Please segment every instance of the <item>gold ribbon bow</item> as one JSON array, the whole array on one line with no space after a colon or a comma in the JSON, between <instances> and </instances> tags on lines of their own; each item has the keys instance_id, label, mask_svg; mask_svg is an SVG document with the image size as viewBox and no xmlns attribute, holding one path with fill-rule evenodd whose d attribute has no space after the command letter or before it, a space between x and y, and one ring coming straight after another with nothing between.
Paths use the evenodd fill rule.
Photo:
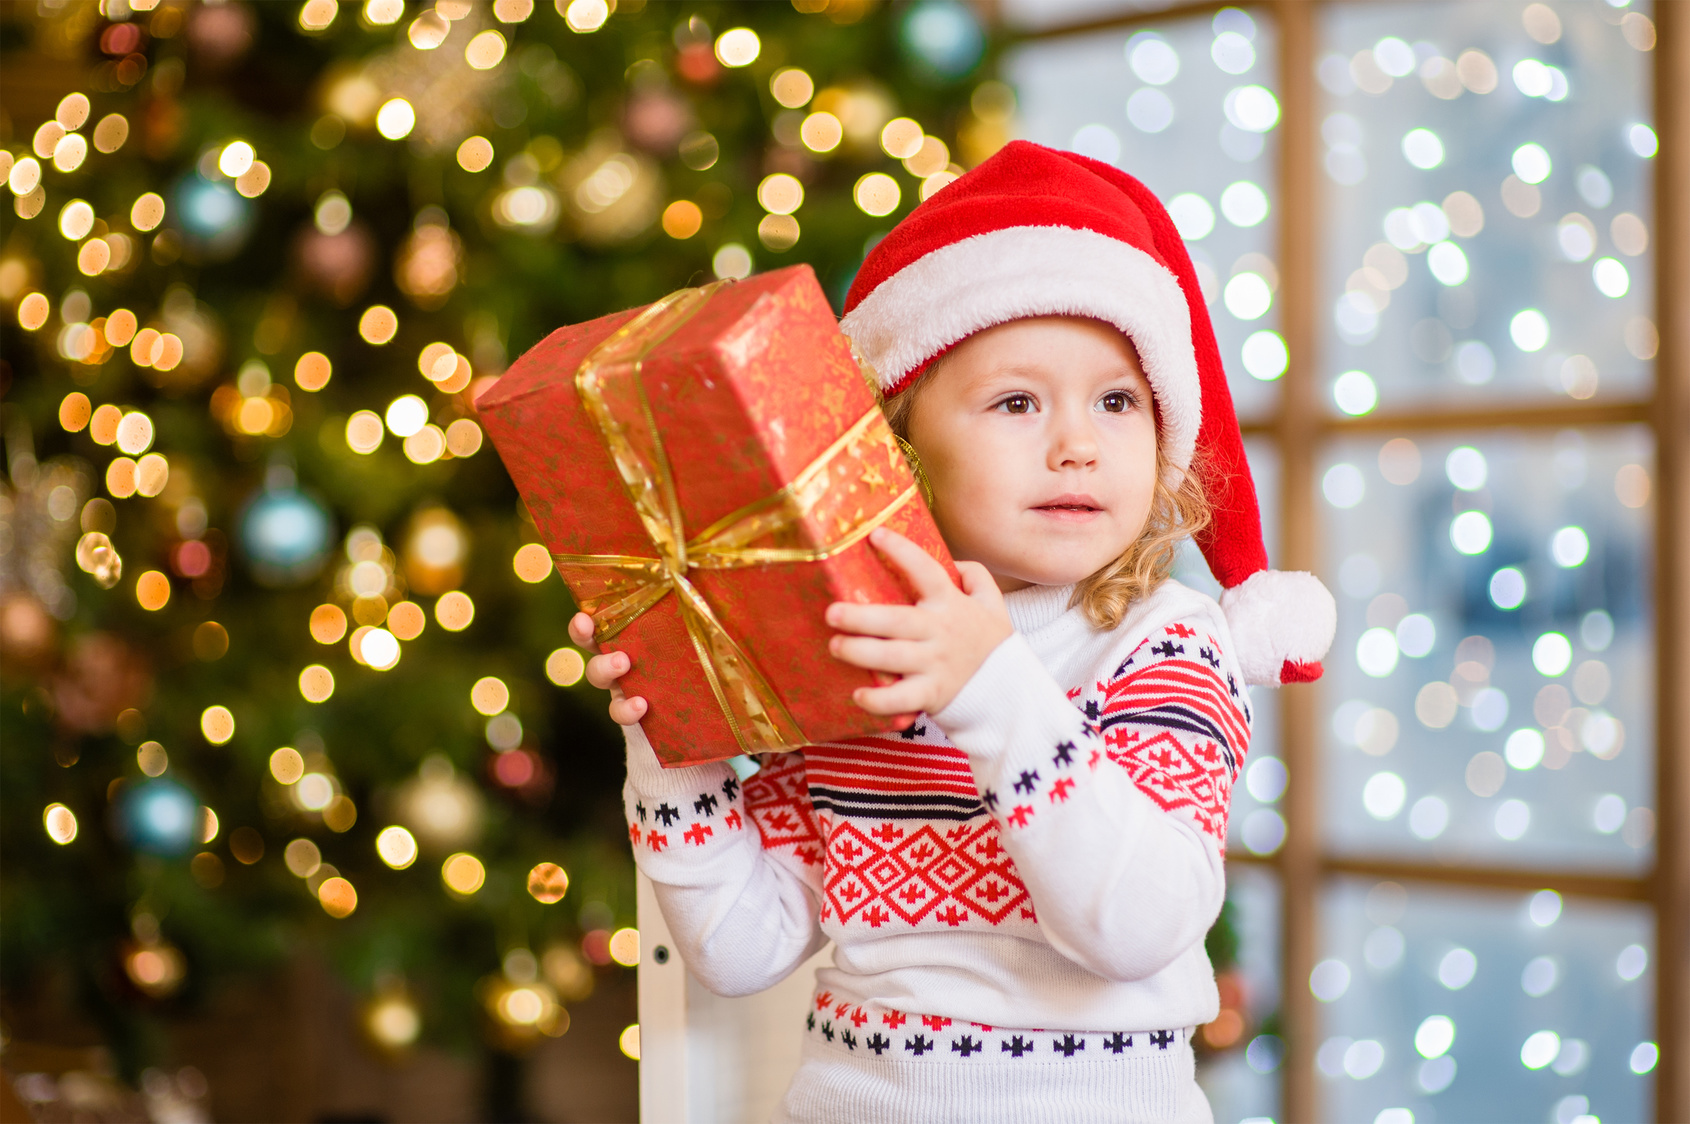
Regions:
<instances>
[{"instance_id":1,"label":"gold ribbon bow","mask_svg":"<svg viewBox=\"0 0 1690 1124\"><path fill-rule=\"evenodd\" d=\"M578 393L612 458L657 556L554 554L554 560L583 610L592 616L598 641L610 640L669 594L676 595L687 631L713 692L743 752L750 753L804 746L809 740L744 648L730 635L688 575L691 570L726 570L773 564L819 562L859 542L917 494L914 482L873 511L867 509L904 462L878 407L872 407L778 492L731 513L689 539L685 532L672 472L640 377L643 360L660 343L695 315L725 282L673 292L626 323L586 356L575 377Z\"/></svg>"}]
</instances>

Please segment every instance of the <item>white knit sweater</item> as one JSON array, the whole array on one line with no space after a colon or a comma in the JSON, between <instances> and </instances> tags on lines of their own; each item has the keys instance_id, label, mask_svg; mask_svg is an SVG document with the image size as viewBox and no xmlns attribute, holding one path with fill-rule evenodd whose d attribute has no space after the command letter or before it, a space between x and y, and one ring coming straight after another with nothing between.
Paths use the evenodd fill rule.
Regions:
<instances>
[{"instance_id":1,"label":"white knit sweater","mask_svg":"<svg viewBox=\"0 0 1690 1124\"><path fill-rule=\"evenodd\" d=\"M915 1119L1205 1120L1209 1112L1192 1080L1191 1029L1218 1014L1218 994L1202 940L1224 901L1223 843L1230 792L1248 746L1250 709L1224 617L1211 599L1170 580L1133 607L1115 631L1097 632L1069 602L1073 587L1031 587L1006 597L1016 634L1001 644L948 707L904 732L763 757L761 771L742 785L727 764L662 770L639 728L629 728L626 809L637 864L649 878L684 961L708 989L726 996L753 993L780 981L831 938L835 967L819 971L804 1060L783 1106L784 1119L857 1121Z\"/></svg>"}]
</instances>

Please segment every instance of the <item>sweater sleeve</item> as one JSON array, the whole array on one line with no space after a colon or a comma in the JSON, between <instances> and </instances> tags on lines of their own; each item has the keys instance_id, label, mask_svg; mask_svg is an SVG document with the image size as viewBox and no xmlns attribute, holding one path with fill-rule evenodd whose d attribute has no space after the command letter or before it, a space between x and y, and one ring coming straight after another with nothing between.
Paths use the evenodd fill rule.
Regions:
<instances>
[{"instance_id":1,"label":"sweater sleeve","mask_svg":"<svg viewBox=\"0 0 1690 1124\"><path fill-rule=\"evenodd\" d=\"M1003 841L1032 897L1042 933L1058 951L1093 972L1121 982L1151 977L1204 938L1224 900L1223 848L1230 791L1248 744L1249 720L1237 673L1201 621L1175 621L1147 639L1116 668L1104 670L1081 707L1065 694L1019 634L1001 644L957 698L933 719L968 756L984 803L998 823Z\"/></svg>"},{"instance_id":2,"label":"sweater sleeve","mask_svg":"<svg viewBox=\"0 0 1690 1124\"><path fill-rule=\"evenodd\" d=\"M638 726L626 728L628 775L624 790L625 812L636 865L653 883L659 905L687 967L711 992L726 996L752 994L779 982L826 943L819 924L821 845L810 806L801 754L765 755L763 769L742 785L734 771L724 763L662 769Z\"/></svg>"}]
</instances>

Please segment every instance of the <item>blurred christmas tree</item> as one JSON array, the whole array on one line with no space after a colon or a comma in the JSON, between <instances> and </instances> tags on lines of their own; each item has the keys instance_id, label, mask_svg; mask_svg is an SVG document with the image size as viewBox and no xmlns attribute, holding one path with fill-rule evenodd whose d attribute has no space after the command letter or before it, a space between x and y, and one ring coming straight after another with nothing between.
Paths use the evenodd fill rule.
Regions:
<instances>
[{"instance_id":1,"label":"blurred christmas tree","mask_svg":"<svg viewBox=\"0 0 1690 1124\"><path fill-rule=\"evenodd\" d=\"M972 8L947 0L884 8L858 0L688 5L597 0L278 3L43 0L0 6L1 143L13 213L0 218L0 346L8 481L0 491L0 630L3 652L1 972L9 1010L66 1002L100 1024L130 1073L147 1062L152 1024L193 1006L234 973L265 968L298 947L321 947L367 1003L367 1033L394 1050L421 1036L466 1045L480 1035L513 1050L568 1027L567 1007L618 961L632 961L633 881L620 810L621 744L564 636L571 605L476 420L473 400L513 357L553 328L647 302L686 284L807 260L838 300L870 243L912 206L1004 142L1013 98L982 75L991 44Z\"/></svg>"}]
</instances>

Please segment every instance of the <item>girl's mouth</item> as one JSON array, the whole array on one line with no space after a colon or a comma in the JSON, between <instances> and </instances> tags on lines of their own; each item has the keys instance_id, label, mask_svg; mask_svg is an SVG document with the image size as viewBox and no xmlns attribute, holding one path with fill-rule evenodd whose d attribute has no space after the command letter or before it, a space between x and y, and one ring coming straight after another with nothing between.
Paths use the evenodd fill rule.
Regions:
<instances>
[{"instance_id":1,"label":"girl's mouth","mask_svg":"<svg viewBox=\"0 0 1690 1124\"><path fill-rule=\"evenodd\" d=\"M1053 498L1045 503L1035 506L1034 510L1044 514L1064 519L1083 518L1101 513L1104 509L1092 496L1081 494L1065 494Z\"/></svg>"}]
</instances>

